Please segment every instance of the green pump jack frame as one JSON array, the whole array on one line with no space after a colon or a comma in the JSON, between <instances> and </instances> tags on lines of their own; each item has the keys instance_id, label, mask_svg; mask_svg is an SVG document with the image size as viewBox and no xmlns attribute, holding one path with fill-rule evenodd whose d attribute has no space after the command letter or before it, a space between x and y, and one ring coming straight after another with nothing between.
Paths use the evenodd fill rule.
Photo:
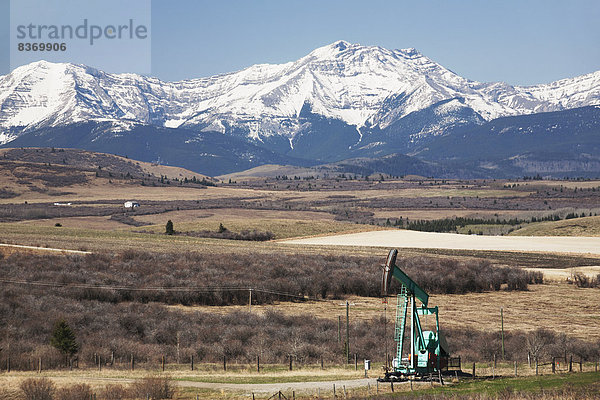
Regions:
<instances>
[{"instance_id":1,"label":"green pump jack frame","mask_svg":"<svg viewBox=\"0 0 600 400\"><path fill-rule=\"evenodd\" d=\"M395 264L398 252L394 249L390 251L384 269L382 284L382 295L387 296L392 277L401 283L401 291L397 297L396 321L394 338L397 343L396 356L392 365L391 371L386 371L386 376L384 380L398 380L410 376L424 377L442 370L441 359L447 356L446 352L447 346L439 328L439 307L427 307L430 296L399 268ZM435 332L429 331L423 331L419 316L427 316L435 314ZM409 340L410 346L408 360L404 359L404 337L409 307L410 311L410 333ZM416 299L422 303L421 307L416 307ZM446 349L441 349L443 344Z\"/></svg>"}]
</instances>

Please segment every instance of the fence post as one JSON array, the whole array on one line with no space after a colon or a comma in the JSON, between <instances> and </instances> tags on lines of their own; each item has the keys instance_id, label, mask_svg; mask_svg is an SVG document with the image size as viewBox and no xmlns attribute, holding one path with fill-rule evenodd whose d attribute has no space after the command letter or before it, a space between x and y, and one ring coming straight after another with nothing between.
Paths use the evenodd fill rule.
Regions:
<instances>
[{"instance_id":1,"label":"fence post","mask_svg":"<svg viewBox=\"0 0 600 400\"><path fill-rule=\"evenodd\" d=\"M333 394L335 400L336 397L336 388L334 383L333 385Z\"/></svg>"},{"instance_id":2,"label":"fence post","mask_svg":"<svg viewBox=\"0 0 600 400\"><path fill-rule=\"evenodd\" d=\"M517 361L514 361L514 376L517 377Z\"/></svg>"},{"instance_id":3,"label":"fence post","mask_svg":"<svg viewBox=\"0 0 600 400\"><path fill-rule=\"evenodd\" d=\"M472 376L474 379L476 375L476 371L475 362L473 362L472 369Z\"/></svg>"},{"instance_id":4,"label":"fence post","mask_svg":"<svg viewBox=\"0 0 600 400\"><path fill-rule=\"evenodd\" d=\"M321 369L324 369L324 365L323 356L321 356Z\"/></svg>"},{"instance_id":5,"label":"fence post","mask_svg":"<svg viewBox=\"0 0 600 400\"><path fill-rule=\"evenodd\" d=\"M528 365L530 369L531 367L531 355L529 351L527 354Z\"/></svg>"},{"instance_id":6,"label":"fence post","mask_svg":"<svg viewBox=\"0 0 600 400\"><path fill-rule=\"evenodd\" d=\"M289 358L289 371L292 371L293 367L292 366L292 356L290 353Z\"/></svg>"},{"instance_id":7,"label":"fence post","mask_svg":"<svg viewBox=\"0 0 600 400\"><path fill-rule=\"evenodd\" d=\"M554 374L556 372L555 369L555 357L552 357L552 373Z\"/></svg>"},{"instance_id":8,"label":"fence post","mask_svg":"<svg viewBox=\"0 0 600 400\"><path fill-rule=\"evenodd\" d=\"M357 364L358 366L357 361L357 353L355 353L354 356L355 370L357 370L358 369Z\"/></svg>"},{"instance_id":9,"label":"fence post","mask_svg":"<svg viewBox=\"0 0 600 400\"><path fill-rule=\"evenodd\" d=\"M539 358L535 357L535 365L536 377L538 374L538 359Z\"/></svg>"},{"instance_id":10,"label":"fence post","mask_svg":"<svg viewBox=\"0 0 600 400\"><path fill-rule=\"evenodd\" d=\"M38 362L38 373L41 373L42 369L42 358L40 355Z\"/></svg>"},{"instance_id":11,"label":"fence post","mask_svg":"<svg viewBox=\"0 0 600 400\"><path fill-rule=\"evenodd\" d=\"M391 391L393 394L394 390L394 385L393 381L389 382L391 383Z\"/></svg>"},{"instance_id":12,"label":"fence post","mask_svg":"<svg viewBox=\"0 0 600 400\"><path fill-rule=\"evenodd\" d=\"M224 354L223 359L223 370L226 371L227 371L226 361L226 357Z\"/></svg>"},{"instance_id":13,"label":"fence post","mask_svg":"<svg viewBox=\"0 0 600 400\"><path fill-rule=\"evenodd\" d=\"M260 357L261 356L257 355L257 371L259 374L260 370Z\"/></svg>"},{"instance_id":14,"label":"fence post","mask_svg":"<svg viewBox=\"0 0 600 400\"><path fill-rule=\"evenodd\" d=\"M191 370L194 371L194 357L192 353L191 358Z\"/></svg>"},{"instance_id":15,"label":"fence post","mask_svg":"<svg viewBox=\"0 0 600 400\"><path fill-rule=\"evenodd\" d=\"M582 359L580 356L579 367L580 367L579 369L581 373L582 371Z\"/></svg>"},{"instance_id":16,"label":"fence post","mask_svg":"<svg viewBox=\"0 0 600 400\"><path fill-rule=\"evenodd\" d=\"M569 372L572 372L572 354L569 359Z\"/></svg>"},{"instance_id":17,"label":"fence post","mask_svg":"<svg viewBox=\"0 0 600 400\"><path fill-rule=\"evenodd\" d=\"M135 361L133 353L131 354L130 365L132 371L133 371L135 367Z\"/></svg>"}]
</instances>

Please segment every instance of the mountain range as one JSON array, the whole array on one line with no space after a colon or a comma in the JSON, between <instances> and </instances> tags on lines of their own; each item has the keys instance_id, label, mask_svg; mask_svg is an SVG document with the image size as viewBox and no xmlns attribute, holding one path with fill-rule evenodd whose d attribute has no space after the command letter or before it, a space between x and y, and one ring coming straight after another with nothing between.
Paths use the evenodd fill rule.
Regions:
<instances>
[{"instance_id":1,"label":"mountain range","mask_svg":"<svg viewBox=\"0 0 600 400\"><path fill-rule=\"evenodd\" d=\"M441 66L414 49L394 50L339 41L315 50L296 61L278 65L260 64L235 72L211 77L174 82L133 74L110 74L84 65L52 63L41 61L22 66L0 78L0 144L4 147L46 146L71 147L128 155L145 161L159 161L212 175L227 173L266 164L283 164L310 166L322 164L355 165L357 158L372 165L390 165L384 160L415 158L385 172L395 174L420 173L454 177L518 176L527 173L541 173L550 176L600 176L600 71L581 76L533 86L512 86L503 82L485 83L468 80ZM427 165L427 169L419 172L419 166Z\"/></svg>"}]
</instances>

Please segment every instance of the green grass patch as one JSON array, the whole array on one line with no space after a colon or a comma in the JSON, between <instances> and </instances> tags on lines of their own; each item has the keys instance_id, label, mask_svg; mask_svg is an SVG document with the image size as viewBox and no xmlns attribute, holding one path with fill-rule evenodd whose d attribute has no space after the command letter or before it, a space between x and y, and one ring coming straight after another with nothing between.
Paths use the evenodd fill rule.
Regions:
<instances>
[{"instance_id":1,"label":"green grass patch","mask_svg":"<svg viewBox=\"0 0 600 400\"><path fill-rule=\"evenodd\" d=\"M432 388L409 393L405 393L399 394L400 396L413 397L421 396L427 394L435 395L442 394L448 396L452 396L482 394L494 398L500 394L510 392L527 392L536 393L548 390L554 390L567 387L574 388L583 388L595 383L598 384L600 377L600 373L594 372L586 372L582 373L560 374L511 378L465 380L460 383Z\"/></svg>"}]
</instances>

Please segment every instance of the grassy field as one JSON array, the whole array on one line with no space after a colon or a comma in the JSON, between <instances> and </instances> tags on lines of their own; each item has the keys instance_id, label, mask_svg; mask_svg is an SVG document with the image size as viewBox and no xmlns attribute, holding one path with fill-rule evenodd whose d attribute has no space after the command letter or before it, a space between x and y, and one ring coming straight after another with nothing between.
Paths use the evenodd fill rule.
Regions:
<instances>
[{"instance_id":1,"label":"grassy field","mask_svg":"<svg viewBox=\"0 0 600 400\"><path fill-rule=\"evenodd\" d=\"M149 224L139 227L134 227L112 219L108 216L91 216L56 218L22 221L17 224L30 227L32 232L40 228L48 228L50 232L57 233L58 229L54 229L57 223L61 225L63 229L81 229L93 235L92 231L142 231L164 234L166 221L171 220L177 232L212 231L216 232L221 224L229 230L238 233L244 230L254 230L273 233L275 239L342 233L358 232L382 229L377 226L335 221L331 214L305 211L252 210L246 209L213 209L209 210L186 210L136 216L132 219Z\"/></svg>"},{"instance_id":2,"label":"grassy field","mask_svg":"<svg viewBox=\"0 0 600 400\"><path fill-rule=\"evenodd\" d=\"M532 331L539 328L548 328L578 338L600 340L600 332L596 329L600 320L600 311L597 306L600 302L600 290L593 288L578 288L563 281L540 285L532 285L528 291L518 292L503 291L465 294L434 294L430 296L430 305L440 306L440 324L442 328L460 329L465 327L483 331L500 331L500 308L504 309L504 328L508 331ZM311 314L316 317L336 320L340 316L345 317L345 301L339 300L295 303L291 302L283 302L276 305L252 305L251 312L264 313L271 308L286 314L293 315ZM347 299L351 304L350 315L353 320L369 321L384 314L384 306L379 298L351 297ZM248 306L199 306L187 307L178 305L171 306L182 310L218 313L229 313L241 310L249 310ZM394 319L396 298L389 298L387 318ZM540 312L540 310L553 310L552 313ZM565 299L577 299L576 302L565 301Z\"/></svg>"},{"instance_id":3,"label":"grassy field","mask_svg":"<svg viewBox=\"0 0 600 400\"><path fill-rule=\"evenodd\" d=\"M131 249L164 252L199 251L214 253L237 252L278 252L286 254L301 254L364 255L381 257L383 263L386 252L380 248L366 247L300 245L281 244L276 242L258 242L216 239L136 233L130 230L140 230L148 227L117 229L113 230L60 227L42 220L25 223L0 223L0 235L3 239L3 243L86 251L115 252ZM509 265L536 268L569 268L600 265L600 258L593 256L515 252L436 249L407 249L400 251L404 257L426 255L436 257L461 259L482 258L501 265ZM340 227L347 228L347 232L373 229L375 227L340 223ZM322 225L323 229L329 230L337 224L332 222ZM8 249L0 249L4 253Z\"/></svg>"},{"instance_id":4,"label":"grassy field","mask_svg":"<svg viewBox=\"0 0 600 400\"><path fill-rule=\"evenodd\" d=\"M511 235L520 236L591 236L595 237L600 236L600 216L593 216L559 221L543 222L532 224L510 233Z\"/></svg>"},{"instance_id":5,"label":"grassy field","mask_svg":"<svg viewBox=\"0 0 600 400\"><path fill-rule=\"evenodd\" d=\"M367 398L378 396L393 398L419 398L424 395L439 398L469 398L469 396L483 396L494 399L503 398L524 398L519 396L539 396L533 398L549 398L553 393L558 395L557 399L592 399L599 391L600 373L594 371L595 365L586 364L583 372L553 374L549 371L540 372L536 377L534 369L522 364L518 365L518 377L514 377L514 367L512 363L499 363L492 374L492 364L480 364L476 366L477 378L446 378L444 387L438 383L416 382L395 383L393 392L389 383L370 384L355 388L337 387L337 397ZM317 367L307 367L294 371L268 371L268 365L264 373L258 373L248 364L228 373L203 371L201 366L198 372L184 371L185 366L170 366L164 374L171 377L177 386L176 399L212 398L217 399L242 399L251 398L266 399L273 394L260 388L260 384L271 384L274 393L279 384L285 395L292 395L292 389L284 389L287 383L302 382L327 382L343 379L359 379L363 377L363 370L355 371L353 366L343 367L329 367L323 370ZM37 373L16 373L0 376L3 393L17 393L20 382L29 377L48 377L59 387L67 387L74 384L84 382L90 385L93 391L101 393L105 386L118 384L126 386L135 380L150 375L159 376L163 374L160 369L152 370L127 371L93 370L56 371ZM312 384L304 389L296 389L293 394L297 399L322 398L334 398L332 388L315 389ZM377 376L382 369L382 365L377 365L369 372L369 376ZM200 383L199 387L192 387L196 383ZM592 397L584 397L586 392ZM218 389L219 384L224 388Z\"/></svg>"}]
</instances>

